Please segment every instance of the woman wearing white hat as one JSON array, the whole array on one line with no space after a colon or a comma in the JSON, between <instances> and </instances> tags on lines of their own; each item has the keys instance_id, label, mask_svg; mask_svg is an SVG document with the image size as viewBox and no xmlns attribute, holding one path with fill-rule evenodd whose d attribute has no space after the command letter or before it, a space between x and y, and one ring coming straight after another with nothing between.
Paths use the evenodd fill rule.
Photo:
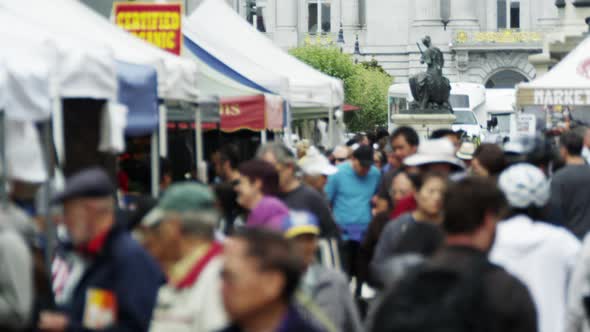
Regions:
<instances>
[{"instance_id":1,"label":"woman wearing white hat","mask_svg":"<svg viewBox=\"0 0 590 332\"><path fill-rule=\"evenodd\" d=\"M336 173L338 169L330 163L328 159L320 153L318 149L313 146L308 149L306 156L299 165L303 173L303 179L305 183L323 194L324 194L324 188L327 182L327 177Z\"/></svg>"}]
</instances>

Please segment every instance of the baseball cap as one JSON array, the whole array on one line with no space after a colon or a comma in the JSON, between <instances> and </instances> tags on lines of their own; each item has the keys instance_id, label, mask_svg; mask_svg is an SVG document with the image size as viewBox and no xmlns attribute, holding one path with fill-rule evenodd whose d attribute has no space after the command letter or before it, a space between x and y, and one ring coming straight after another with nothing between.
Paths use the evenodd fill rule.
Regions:
<instances>
[{"instance_id":1,"label":"baseball cap","mask_svg":"<svg viewBox=\"0 0 590 332\"><path fill-rule=\"evenodd\" d=\"M214 224L217 222L218 212L215 205L215 197L211 190L205 185L192 182L186 182L172 185L164 194L156 206L142 221L142 225L149 227L156 226L167 215L192 215L196 217L204 223Z\"/></svg>"},{"instance_id":2,"label":"baseball cap","mask_svg":"<svg viewBox=\"0 0 590 332\"><path fill-rule=\"evenodd\" d=\"M113 195L115 191L115 187L108 175L101 167L94 167L79 171L67 179L65 187L63 191L56 194L52 200L53 204L58 204L76 198L98 198L107 197Z\"/></svg>"},{"instance_id":3,"label":"baseball cap","mask_svg":"<svg viewBox=\"0 0 590 332\"><path fill-rule=\"evenodd\" d=\"M354 149L353 156L354 158L359 160L361 166L365 167L369 167L373 165L374 163L374 155L373 150L370 146L362 145L355 150Z\"/></svg>"},{"instance_id":4,"label":"baseball cap","mask_svg":"<svg viewBox=\"0 0 590 332\"><path fill-rule=\"evenodd\" d=\"M500 188L504 193L511 206L518 208L527 208L533 205L540 208L545 206L548 202L550 198L550 184L543 172L538 168L530 164L521 163L510 167L500 174L498 183Z\"/></svg>"},{"instance_id":5,"label":"baseball cap","mask_svg":"<svg viewBox=\"0 0 590 332\"><path fill-rule=\"evenodd\" d=\"M285 237L289 238L293 238L302 235L306 234L319 235L320 231L319 224L317 218L312 214L306 211L299 211L291 210L288 215L284 218L283 223L283 230Z\"/></svg>"}]
</instances>

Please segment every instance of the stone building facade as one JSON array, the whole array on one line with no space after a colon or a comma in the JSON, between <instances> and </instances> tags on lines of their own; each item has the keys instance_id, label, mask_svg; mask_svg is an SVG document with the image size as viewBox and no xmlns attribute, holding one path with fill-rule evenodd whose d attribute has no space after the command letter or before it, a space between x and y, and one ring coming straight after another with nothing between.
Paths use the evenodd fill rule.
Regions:
<instances>
[{"instance_id":1,"label":"stone building facade","mask_svg":"<svg viewBox=\"0 0 590 332\"><path fill-rule=\"evenodd\" d=\"M277 44L286 49L310 43L335 43L341 26L344 33L344 52L353 53L357 37L360 52L359 61L375 59L399 82L407 82L409 76L424 69L419 62L420 53L417 44L424 35L431 35L433 43L445 53L445 74L454 82L471 82L484 84L489 87L513 87L517 82L534 79L537 72L529 61L528 57L542 51L544 34L550 31L559 22L558 9L554 0L257 0L258 10L258 27ZM248 0L227 0L243 17L248 18ZM201 0L191 0L195 4Z\"/></svg>"},{"instance_id":2,"label":"stone building facade","mask_svg":"<svg viewBox=\"0 0 590 332\"><path fill-rule=\"evenodd\" d=\"M385 70L395 77L396 82L406 82L410 76L424 68L419 62L420 54L417 44L426 35L431 35L434 44L444 52L445 60L444 73L454 82L473 82L496 88L513 87L517 82L535 79L538 74L543 73L580 41L580 33L586 29L584 20L589 0L257 0L257 27L278 45L286 49L310 43L335 44L342 29L345 43L341 46L344 52L353 54L358 39L358 54L354 56L360 61L377 60ZM248 6L251 0L224 0L246 19L252 20ZM80 0L107 16L114 0ZM204 0L182 0L188 15ZM149 2L168 2L168 0L145 0ZM577 35L569 40L564 36Z\"/></svg>"}]
</instances>

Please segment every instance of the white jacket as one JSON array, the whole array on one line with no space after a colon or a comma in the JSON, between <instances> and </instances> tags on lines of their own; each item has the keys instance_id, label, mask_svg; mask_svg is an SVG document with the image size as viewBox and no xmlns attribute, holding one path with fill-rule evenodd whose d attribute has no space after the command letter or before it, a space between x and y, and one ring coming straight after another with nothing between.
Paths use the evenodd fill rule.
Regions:
<instances>
[{"instance_id":1,"label":"white jacket","mask_svg":"<svg viewBox=\"0 0 590 332\"><path fill-rule=\"evenodd\" d=\"M568 283L576 261L581 245L575 236L565 229L541 222L533 222L528 216L519 215L498 224L495 243L490 255L491 261L503 267L522 281L528 288L536 305L538 320L539 332L563 332L565 328L567 292Z\"/></svg>"},{"instance_id":2,"label":"white jacket","mask_svg":"<svg viewBox=\"0 0 590 332\"><path fill-rule=\"evenodd\" d=\"M590 332L589 318L585 310L583 303L584 297L590 296L590 234L585 237L583 243L583 247L572 277L570 285L567 312L567 332Z\"/></svg>"},{"instance_id":3,"label":"white jacket","mask_svg":"<svg viewBox=\"0 0 590 332\"><path fill-rule=\"evenodd\" d=\"M211 260L203 270L196 281L191 287L179 289L172 285L167 284L160 289L156 306L150 328L150 332L211 332L220 330L226 326L227 320L221 296L220 274L222 266L222 256L217 256Z\"/></svg>"}]
</instances>

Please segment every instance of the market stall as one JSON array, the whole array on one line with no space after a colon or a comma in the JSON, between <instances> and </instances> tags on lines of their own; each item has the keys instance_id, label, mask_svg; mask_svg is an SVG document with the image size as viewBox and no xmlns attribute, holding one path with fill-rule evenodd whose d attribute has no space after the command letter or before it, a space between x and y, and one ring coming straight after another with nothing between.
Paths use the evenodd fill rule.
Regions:
<instances>
[{"instance_id":1,"label":"market stall","mask_svg":"<svg viewBox=\"0 0 590 332\"><path fill-rule=\"evenodd\" d=\"M185 56L194 60L199 66L201 75L197 79L203 95L220 97L221 131L230 132L240 129L247 129L255 131L260 131L264 140L266 129L275 130L283 129L283 100L279 95L272 93L266 86L271 87L273 91L286 91L287 79L278 75L273 75L252 62L246 67L253 70L248 73L256 80L248 79L209 52L215 52L215 48L211 46L206 46L207 50L202 46L207 44L196 40L189 26L184 29L186 50Z\"/></svg>"},{"instance_id":2,"label":"market stall","mask_svg":"<svg viewBox=\"0 0 590 332\"><path fill-rule=\"evenodd\" d=\"M341 81L326 75L312 68L293 57L275 45L265 36L251 26L225 3L221 1L205 0L185 21L183 28L187 37L200 47L245 78L258 83L255 75L259 72L258 68L262 68L264 73L271 73L288 79L287 92L278 90L276 86L263 85L263 82L259 83L264 88L280 95L285 98L291 111L287 110L287 127L293 119L327 117L330 121L330 132L332 131L333 109L342 105L344 98L343 86ZM256 65L256 70L252 70L252 64Z\"/></svg>"},{"instance_id":3,"label":"market stall","mask_svg":"<svg viewBox=\"0 0 590 332\"><path fill-rule=\"evenodd\" d=\"M0 7L20 20L31 22L45 30L65 37L78 38L95 45L107 45L112 49L114 58L117 62L117 73L119 84L126 88L119 90L118 99L129 108L128 128L127 134L135 135L140 132L153 134L153 153L166 155L165 119L166 113L162 103L158 104L158 100L173 100L184 101L184 110L194 115L198 101L198 92L196 79L198 75L196 63L161 50L141 40L116 26L80 3L75 1L59 0L51 3L39 0L10 1L1 0ZM153 165L153 177L157 176L157 165ZM154 84L156 84L157 94L154 94ZM157 75L153 75L154 69ZM140 99L140 105L136 104Z\"/></svg>"},{"instance_id":4,"label":"market stall","mask_svg":"<svg viewBox=\"0 0 590 332\"><path fill-rule=\"evenodd\" d=\"M546 129L562 126L567 126L571 121L575 121L590 124L590 55L590 39L586 38L583 42L578 45L571 53L544 75L528 83L522 83L517 86L516 101L518 109L527 113L531 113L537 115L537 128Z\"/></svg>"}]
</instances>

